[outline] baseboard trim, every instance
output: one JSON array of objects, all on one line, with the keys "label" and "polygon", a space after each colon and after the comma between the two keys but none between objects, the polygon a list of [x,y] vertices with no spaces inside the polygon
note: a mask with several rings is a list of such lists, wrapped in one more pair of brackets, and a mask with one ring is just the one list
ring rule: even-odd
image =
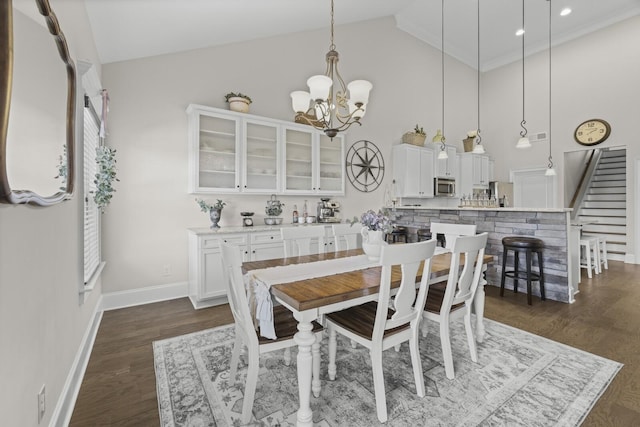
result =
[{"label": "baseboard trim", "polygon": [[137,289],[117,292],[103,293],[102,298],[102,307],[104,311],[112,310],[157,302],[186,297],[188,294],[188,282],[179,282],[170,284],[160,285]]},{"label": "baseboard trim", "polygon": [[627,254],[626,253],[624,262],[627,263],[632,264],[636,264],[636,256],[635,258],[634,254]]},{"label": "baseboard trim", "polygon": [[84,335],[79,348],[69,372],[49,424],[49,427],[65,427],[69,425],[75,404],[90,357],[100,323],[101,323],[103,311],[100,299],[95,306],[91,322]]}]

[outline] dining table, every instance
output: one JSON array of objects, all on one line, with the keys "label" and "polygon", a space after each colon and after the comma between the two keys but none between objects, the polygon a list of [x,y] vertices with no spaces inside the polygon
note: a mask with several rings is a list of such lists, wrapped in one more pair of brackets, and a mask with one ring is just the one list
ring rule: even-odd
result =
[{"label": "dining table", "polygon": [[[312,322],[326,314],[371,301],[377,300],[381,274],[381,265],[375,265],[351,271],[334,272],[329,268],[304,279],[293,277],[290,282],[285,278],[278,284],[273,284],[269,289],[272,297],[292,312],[298,324],[294,340],[298,346],[297,365],[297,373],[299,393],[299,408],[297,412],[297,426],[312,426],[311,393],[318,397],[320,390],[320,382],[312,384],[312,360],[311,347],[317,340],[312,331]],[[298,264],[308,264],[310,267],[323,261],[352,257],[354,260],[362,258],[363,254],[362,248],[343,251],[329,252],[303,256],[246,262],[242,264],[243,274],[274,269],[281,272],[289,271],[284,267]],[[439,247],[440,251],[432,259],[429,283],[443,282],[448,279],[452,254]],[[473,308],[476,316],[475,335],[477,341],[482,342],[485,333],[483,319],[485,293],[484,288],[485,280],[481,279],[475,295]],[[391,285],[392,289],[400,286],[402,275],[400,266],[394,266],[392,270]],[[483,261],[485,265],[493,261],[493,256],[485,255]],[[461,268],[464,264],[464,256],[461,254]],[[420,274],[416,280],[422,280]]]}]

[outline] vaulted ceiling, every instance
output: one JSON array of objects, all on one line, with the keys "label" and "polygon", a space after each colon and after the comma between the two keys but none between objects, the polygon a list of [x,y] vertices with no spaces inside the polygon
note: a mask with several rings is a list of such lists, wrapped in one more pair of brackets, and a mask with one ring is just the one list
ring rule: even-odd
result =
[{"label": "vaulted ceiling", "polygon": [[[85,0],[101,61],[107,63],[315,29],[328,28],[330,20],[330,0]],[[398,28],[440,49],[441,45],[441,0],[335,0],[335,23],[339,25],[394,15]],[[552,41],[554,45],[578,37],[636,15],[640,14],[640,0],[552,0]],[[515,31],[522,26],[522,0],[480,0],[480,54],[481,70],[487,70],[521,58],[521,39],[515,36]],[[475,68],[478,60],[478,0],[446,0],[444,14],[445,52]],[[545,49],[548,44],[549,0],[525,0],[526,55]],[[561,17],[559,12],[566,7],[573,9],[571,14]],[[340,36],[337,28],[336,43],[339,49]]]}]

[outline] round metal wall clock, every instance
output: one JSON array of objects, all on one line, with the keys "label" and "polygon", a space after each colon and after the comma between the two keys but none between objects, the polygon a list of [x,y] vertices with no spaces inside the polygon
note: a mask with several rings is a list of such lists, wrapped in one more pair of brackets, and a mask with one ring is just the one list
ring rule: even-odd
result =
[{"label": "round metal wall clock", "polygon": [[574,139],[580,144],[589,146],[598,144],[604,141],[609,137],[611,130],[609,123],[601,119],[592,119],[584,122],[577,126],[574,132]]},{"label": "round metal wall clock", "polygon": [[375,144],[366,140],[361,140],[354,143],[349,149],[346,156],[346,173],[349,180],[356,189],[362,192],[369,192],[375,190],[381,185],[384,175],[384,160],[381,152]]}]

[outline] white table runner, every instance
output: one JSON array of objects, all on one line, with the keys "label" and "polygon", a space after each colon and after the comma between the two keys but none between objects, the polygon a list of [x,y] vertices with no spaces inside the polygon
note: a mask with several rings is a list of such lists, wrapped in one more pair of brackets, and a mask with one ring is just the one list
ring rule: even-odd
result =
[{"label": "white table runner", "polygon": [[255,320],[259,327],[261,336],[271,339],[276,339],[273,321],[273,304],[269,288],[273,285],[327,276],[379,266],[379,261],[370,261],[365,254],[349,257],[298,264],[255,270],[251,271],[244,276],[246,288],[250,306],[255,314]]}]

